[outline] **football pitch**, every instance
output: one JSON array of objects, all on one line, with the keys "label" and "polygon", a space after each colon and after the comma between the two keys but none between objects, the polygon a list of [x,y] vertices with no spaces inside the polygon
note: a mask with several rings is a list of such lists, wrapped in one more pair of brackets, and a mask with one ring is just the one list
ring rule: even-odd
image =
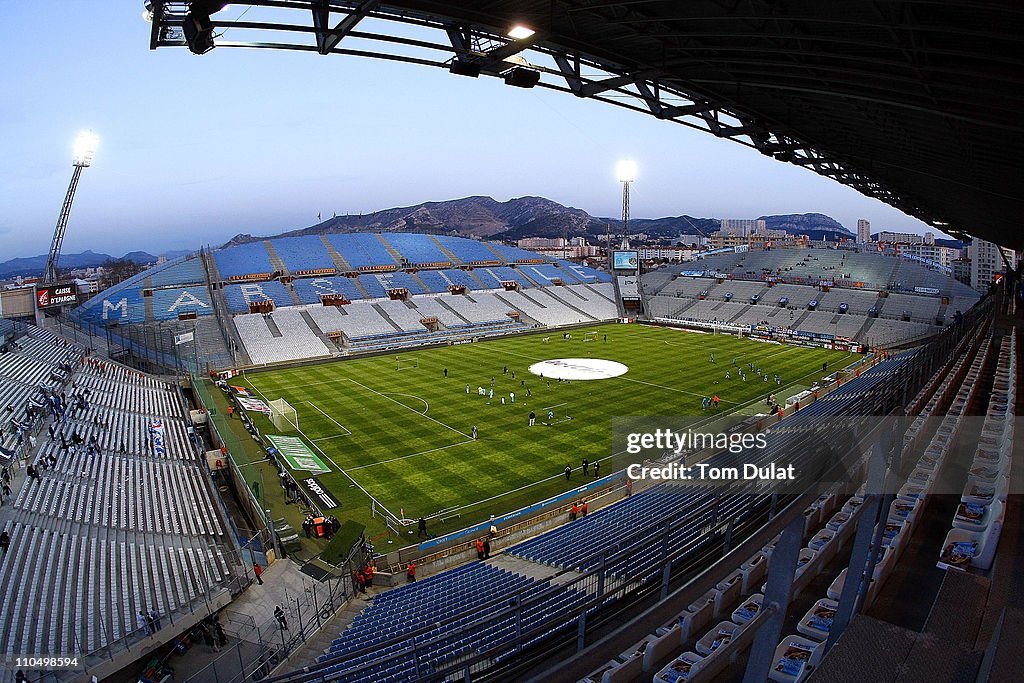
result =
[{"label": "football pitch", "polygon": [[[381,533],[384,525],[373,520],[371,506],[381,506],[397,517],[412,520],[428,516],[432,535],[452,530],[532,503],[585,483],[580,460],[601,461],[601,476],[611,474],[613,416],[711,414],[702,408],[703,397],[720,396],[719,414],[762,412],[767,393],[774,393],[780,401],[820,379],[823,361],[832,371],[853,363],[859,356],[844,352],[760,343],[728,335],[713,335],[638,325],[608,324],[572,331],[570,340],[555,332],[247,374],[243,382],[268,402],[282,397],[297,411],[299,432],[280,432],[262,414],[255,417],[261,433],[297,435],[332,471],[317,478],[343,505],[333,514],[366,523],[371,534]],[[567,359],[604,359],[624,364],[629,370],[616,378],[562,382],[532,374],[527,368],[542,360]],[[749,369],[747,382],[740,379],[734,361],[743,369],[751,362],[772,377],[768,383]],[[569,482],[563,477],[566,463],[573,469]],[[534,427],[527,423],[531,410],[538,416]],[[296,471],[296,478],[305,478],[309,472]],[[774,383],[775,374],[782,378],[782,387]]]}]

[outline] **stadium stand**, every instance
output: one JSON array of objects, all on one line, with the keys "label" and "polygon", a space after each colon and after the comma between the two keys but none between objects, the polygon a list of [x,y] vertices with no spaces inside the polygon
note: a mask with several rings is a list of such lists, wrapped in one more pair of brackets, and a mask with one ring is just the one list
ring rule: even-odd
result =
[{"label": "stadium stand", "polygon": [[153,291],[152,300],[153,319],[158,321],[165,320],[176,320],[180,314],[185,313],[205,314],[213,308],[206,286],[192,286],[194,287],[161,289]]},{"label": "stadium stand", "polygon": [[[236,548],[203,458],[189,434],[183,402],[174,386],[107,360],[86,355],[82,348],[41,328],[29,327],[15,351],[0,356],[0,403],[18,394],[39,408],[18,418],[25,420],[15,439],[3,441],[21,450],[37,475],[16,479],[12,504],[0,511],[0,523],[11,541],[0,569],[0,651],[6,655],[77,653],[85,666],[112,659],[149,635],[139,627],[136,614],[152,610],[166,621],[175,614],[179,624],[188,623],[188,615],[227,603],[236,584]],[[168,628],[156,636],[168,640],[179,632]]]},{"label": "stadium stand", "polygon": [[455,269],[445,269],[441,270],[421,270],[417,274],[427,287],[429,292],[436,293],[447,293],[450,286],[464,286],[469,291],[481,289],[480,283],[467,271]]},{"label": "stadium stand", "polygon": [[475,240],[438,235],[434,237],[441,245],[464,263],[469,265],[496,263],[500,261],[499,256],[484,243]]},{"label": "stadium stand", "polygon": [[[487,244],[462,238],[400,233],[372,234],[360,233],[273,238],[210,251],[155,267],[98,294],[71,312],[70,321],[97,337],[106,337],[135,356],[145,369],[178,368],[183,362],[218,368],[312,358],[339,351],[349,353],[434,343],[458,336],[486,336],[523,330],[524,326],[574,324],[617,317],[614,294],[594,295],[595,290],[565,289],[559,292],[544,292],[556,279],[571,287],[611,282],[609,275],[590,268],[511,247],[499,252]],[[353,310],[354,318],[340,323],[331,312],[299,316],[325,349],[301,331],[294,339],[296,347],[272,352],[269,346],[291,344],[291,335],[277,335],[275,318],[232,320],[233,316],[268,312],[257,305],[270,301],[276,311],[297,306],[319,306],[324,296],[342,299],[327,303],[379,302],[400,320],[391,325],[385,313]],[[505,282],[534,294],[511,295],[517,305],[483,296],[480,303],[466,299],[454,304],[426,302],[427,314],[416,309],[419,297],[461,291],[478,294],[487,289],[503,296]],[[196,332],[204,344],[184,361],[173,343],[175,333]],[[428,333],[418,320],[434,316],[444,328]],[[521,323],[509,319],[507,313],[517,311],[526,319]],[[405,300],[405,308],[389,303],[391,296]],[[328,339],[330,333],[342,333],[342,339]],[[466,266],[466,270],[451,267],[453,262]]]},{"label": "stadium stand", "polygon": [[157,288],[168,286],[177,286],[191,284],[202,284],[206,282],[206,274],[200,259],[191,256],[164,264],[164,266],[155,268],[149,271],[148,278],[150,286]]},{"label": "stadium stand", "polygon": [[426,265],[439,267],[451,265],[451,261],[430,238],[428,235],[401,233],[387,233],[382,235],[383,239],[393,248],[400,253],[402,257],[409,265],[418,266]]},{"label": "stadium stand", "polygon": [[319,304],[323,295],[342,295],[350,301],[357,301],[364,297],[351,277],[320,277],[311,279],[296,279],[293,283],[294,290],[298,295],[302,304]]},{"label": "stadium stand", "polygon": [[249,313],[249,304],[265,301],[272,301],[276,307],[284,307],[294,305],[293,301],[288,289],[280,281],[272,280],[264,282],[226,285],[223,290],[229,311],[233,313]]},{"label": "stadium stand", "polygon": [[[977,293],[951,278],[912,261],[899,261],[887,255],[822,248],[814,249],[782,249],[718,254],[646,275],[642,287],[650,298],[651,317],[663,322],[678,321],[684,324],[728,324],[741,333],[744,326],[763,326],[792,333],[849,339],[875,346],[905,345],[935,333],[951,321],[942,312],[965,311],[977,302]],[[895,272],[897,264],[913,277],[929,272],[930,291],[953,296],[947,306],[937,294],[924,294],[906,286],[910,293],[897,292],[905,286],[889,280],[883,285],[871,284],[871,278],[887,278]],[[791,314],[780,313],[784,306]],[[754,304],[747,309],[738,304]]]},{"label": "stadium stand", "polygon": [[355,233],[351,234],[334,234],[326,236],[328,240],[350,266],[359,270],[389,267],[394,267],[398,265],[385,246],[376,235],[363,233]]},{"label": "stadium stand", "polygon": [[276,253],[280,257],[289,273],[293,275],[321,271],[334,271],[336,267],[326,250],[318,235],[306,235],[304,236],[277,238],[270,241]]},{"label": "stadium stand", "polygon": [[414,308],[401,301],[382,301],[376,305],[383,315],[393,324],[404,331],[410,331],[421,332],[426,330],[420,321],[422,317]]},{"label": "stadium stand", "polygon": [[409,294],[423,294],[425,291],[412,275],[404,271],[396,271],[390,273],[374,275],[373,278],[377,280],[385,291],[397,289],[407,289]]},{"label": "stadium stand", "polygon": [[272,315],[255,313],[234,316],[233,321],[247,353],[253,364],[262,365],[278,362],[331,356],[332,352],[303,318],[300,310],[284,308],[277,311]]},{"label": "stadium stand", "polygon": [[534,287],[533,282],[521,274],[518,269],[507,266],[486,268],[485,271],[492,275],[494,280],[498,282],[498,287],[501,287],[500,283],[505,282],[516,282],[520,287],[525,288]]},{"label": "stadium stand", "polygon": [[271,264],[269,255],[262,241],[235,246],[230,249],[217,250],[213,252],[213,258],[221,277],[227,280],[250,277],[269,278],[275,270]]},{"label": "stadium stand", "polygon": [[436,297],[425,296],[416,298],[414,303],[422,318],[436,317],[441,324],[449,328],[456,328],[464,326],[471,322],[460,315],[450,306],[443,303],[458,297],[444,297],[440,296]]},{"label": "stadium stand", "polygon": [[437,301],[449,306],[458,314],[469,322],[474,323],[485,323],[495,321],[508,321],[508,312],[513,311],[514,308],[490,293],[476,293],[471,295],[444,297]]}]

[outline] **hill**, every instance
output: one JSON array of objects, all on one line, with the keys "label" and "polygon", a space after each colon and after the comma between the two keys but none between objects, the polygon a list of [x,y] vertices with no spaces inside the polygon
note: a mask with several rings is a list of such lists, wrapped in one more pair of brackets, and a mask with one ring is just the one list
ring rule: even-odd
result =
[{"label": "hill", "polygon": [[[17,276],[30,277],[42,276],[45,270],[49,254],[38,255],[38,256],[15,258],[0,263],[0,278],[8,278]],[[79,253],[61,254],[59,264],[62,269],[71,268],[86,268],[99,266],[105,261],[118,258],[108,254],[87,250]],[[151,264],[157,261],[158,257],[143,251],[132,251],[119,258],[145,265]],[[192,253],[192,250],[167,252],[164,256],[169,260]]]},{"label": "hill", "polygon": [[[610,230],[613,234],[621,233],[621,219],[595,217],[580,209],[566,206],[542,197],[528,196],[501,202],[486,196],[474,196],[459,199],[386,209],[368,214],[336,216],[311,226],[268,236],[275,237],[360,232],[403,232],[445,234],[512,241],[527,237],[602,237]],[[671,239],[686,236],[707,235],[720,227],[719,219],[682,216],[630,219],[630,232]],[[763,216],[771,227],[795,234],[810,234],[817,239],[833,239],[839,236],[850,237],[854,234],[830,217],[819,213]],[[224,245],[229,246],[265,239],[249,234],[238,234]]]},{"label": "hill", "polygon": [[855,238],[856,234],[828,216],[820,213],[808,213],[806,214],[795,214],[760,216],[759,219],[765,220],[767,228],[777,230],[781,229],[790,234],[798,235],[805,234],[816,240],[834,240]]}]

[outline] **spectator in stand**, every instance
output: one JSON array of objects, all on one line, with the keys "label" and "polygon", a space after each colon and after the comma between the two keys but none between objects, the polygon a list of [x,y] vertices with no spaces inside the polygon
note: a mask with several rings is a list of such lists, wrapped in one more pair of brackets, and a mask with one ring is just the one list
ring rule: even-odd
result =
[{"label": "spectator in stand", "polygon": [[476,552],[477,550],[477,555],[480,560],[484,559],[484,543],[482,538],[478,538],[475,542]]},{"label": "spectator in stand", "polygon": [[9,535],[7,531],[2,531],[4,532],[0,532],[0,549],[5,557],[10,545],[10,539]]},{"label": "spectator in stand", "polygon": [[586,500],[583,500],[582,503],[580,510],[581,517],[586,517],[588,513],[588,504]]},{"label": "spectator in stand", "polygon": [[489,538],[485,538],[483,543],[484,559],[489,559],[490,555],[491,546]]},{"label": "spectator in stand", "polygon": [[406,576],[407,574],[407,583],[415,582],[416,578],[416,566],[415,562],[410,562],[407,567]]},{"label": "spectator in stand", "polygon": [[139,629],[143,631],[146,636],[150,635],[151,633],[147,616],[141,611],[139,611],[136,618]]},{"label": "spectator in stand", "polygon": [[576,520],[579,512],[579,508],[576,502],[573,502],[569,512],[569,521],[571,522]]},{"label": "spectator in stand", "polygon": [[368,587],[372,587],[375,572],[375,568],[372,564],[368,564],[364,572],[364,585]]},{"label": "spectator in stand", "polygon": [[262,579],[263,568],[259,563],[254,561],[253,566],[253,570],[257,581],[259,585],[263,585],[264,583]]}]

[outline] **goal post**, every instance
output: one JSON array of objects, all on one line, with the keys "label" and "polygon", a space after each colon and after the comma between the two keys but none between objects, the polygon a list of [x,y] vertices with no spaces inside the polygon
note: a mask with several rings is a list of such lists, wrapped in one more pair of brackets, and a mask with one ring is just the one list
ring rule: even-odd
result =
[{"label": "goal post", "polygon": [[270,418],[276,429],[280,431],[297,431],[299,428],[299,424],[297,411],[286,401],[282,398],[268,402],[271,411]]},{"label": "goal post", "polygon": [[418,368],[419,366],[418,358],[396,358],[396,370],[398,371]]},{"label": "goal post", "polygon": [[593,331],[587,331],[589,332],[584,332],[583,336],[582,341],[587,342],[596,341],[598,337],[598,333]]}]

